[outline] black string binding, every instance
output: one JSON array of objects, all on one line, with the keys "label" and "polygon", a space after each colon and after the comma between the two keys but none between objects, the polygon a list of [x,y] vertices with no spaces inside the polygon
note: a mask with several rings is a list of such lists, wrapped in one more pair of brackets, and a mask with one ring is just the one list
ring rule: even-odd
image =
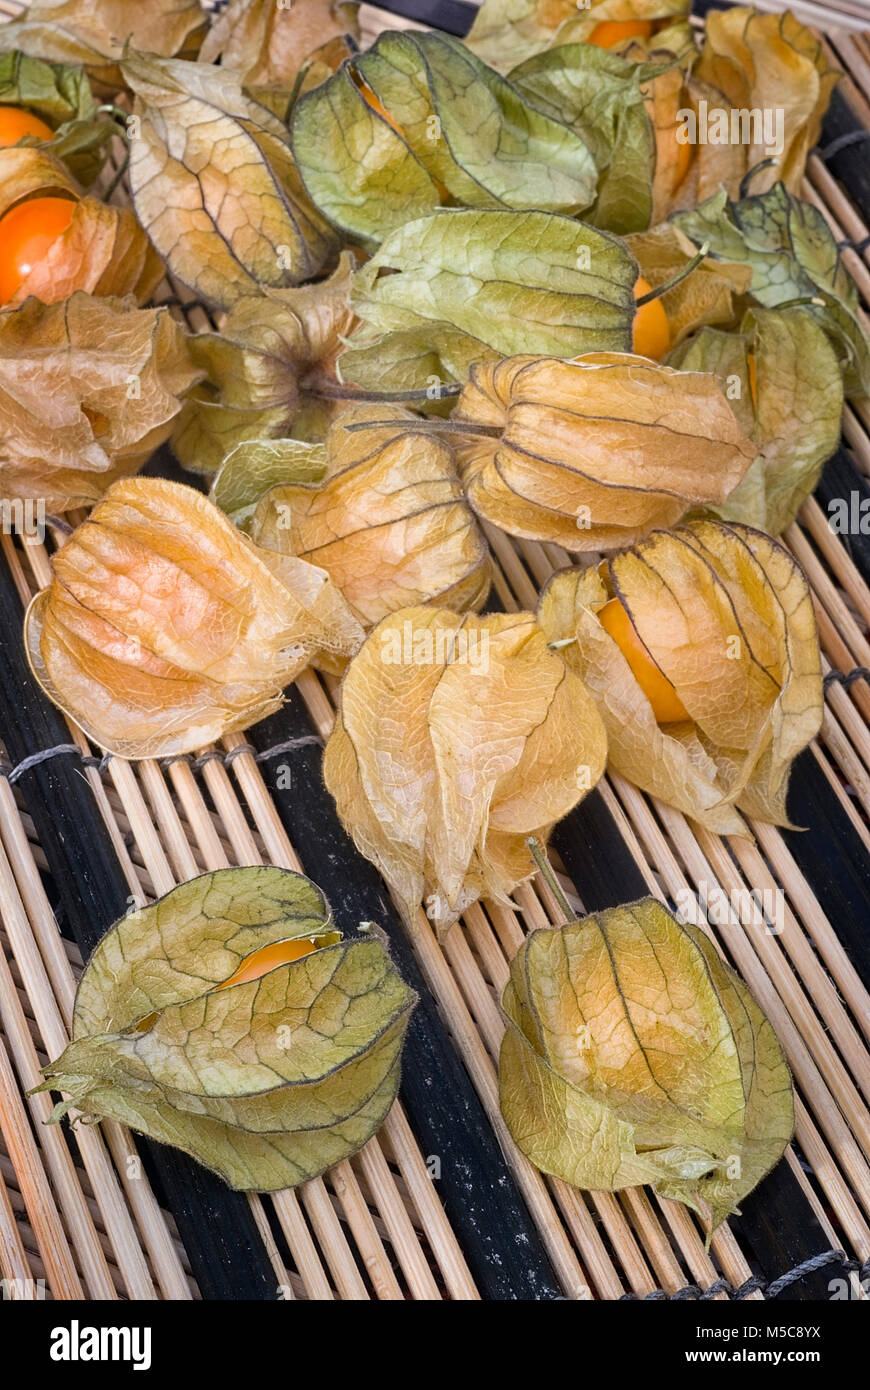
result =
[{"label": "black string binding", "polygon": [[[227,769],[242,755],[251,756],[256,763],[262,763],[278,755],[311,745],[322,745],[322,740],[318,735],[312,734],[282,741],[260,751],[247,742],[227,751],[211,749],[196,757],[187,753],[168,756],[158,759],[159,766],[164,770],[179,762],[187,764],[194,772],[200,772],[209,762],[218,761]],[[56,757],[71,756],[77,759],[83,768],[96,769],[101,776],[114,756],[110,751],[98,756],[85,753],[75,744],[64,743],[27,755],[15,765],[0,762],[0,776],[13,786],[28,770]],[[823,687],[826,691],[837,683],[847,689],[858,680],[870,681],[870,667],[856,667],[846,673],[834,668],[824,676]],[[696,1286],[688,1286],[689,1292],[680,1295],[684,1297],[697,1296],[691,1291]],[[711,1295],[698,1292],[698,1297],[707,1297]]]},{"label": "black string binding", "polygon": [[848,688],[858,680],[864,680],[870,682],[870,668],[860,666],[846,672],[834,668],[824,676],[822,687],[826,690],[836,683]]},{"label": "black string binding", "polygon": [[[284,741],[259,752],[251,744],[245,743],[229,751],[209,750],[197,757],[187,754],[179,754],[159,759],[159,765],[165,769],[178,762],[186,763],[196,772],[212,761],[218,761],[228,768],[242,754],[251,755],[257,763],[310,744],[321,744],[322,740],[316,735],[312,735]],[[57,756],[71,755],[77,757],[83,767],[96,769],[102,774],[115,755],[106,752],[100,757],[83,753],[76,744],[59,744],[29,755],[14,765],[0,763],[0,775],[13,785],[29,769]]]},{"label": "black string binding", "polygon": [[[185,762],[195,771],[199,771],[209,762],[218,761],[228,768],[241,755],[251,755],[258,764],[284,752],[291,752],[300,747],[312,744],[322,744],[322,739],[313,734],[279,743],[259,752],[248,742],[228,751],[209,750],[196,757],[187,753],[158,758],[159,766],[165,770],[177,762]],[[102,775],[114,754],[108,753],[98,756],[83,753],[74,743],[64,743],[29,755],[14,765],[0,763],[0,775],[13,785],[29,769],[55,757],[69,755],[77,757],[84,768],[96,768]],[[847,672],[833,669],[824,676],[823,685],[825,691],[836,683],[847,688],[860,679],[870,683],[870,668],[859,666]]]},{"label": "black string binding", "polygon": [[846,133],[836,138],[824,147],[817,148],[814,152],[823,163],[827,163],[830,159],[845,149],[857,144],[870,140],[870,131],[857,129]]},{"label": "black string binding", "polygon": [[831,1249],[809,1258],[769,1283],[757,1276],[752,1276],[736,1288],[726,1279],[720,1278],[705,1290],[694,1284],[687,1285],[671,1294],[659,1288],[639,1299],[635,1293],[625,1293],[619,1301],[708,1301],[724,1291],[732,1301],[742,1301],[754,1292],[762,1292],[766,1299],[772,1299],[805,1276],[831,1265],[838,1265],[845,1273],[857,1272],[862,1285],[870,1278],[870,1258],[862,1263],[848,1257],[844,1251]]}]

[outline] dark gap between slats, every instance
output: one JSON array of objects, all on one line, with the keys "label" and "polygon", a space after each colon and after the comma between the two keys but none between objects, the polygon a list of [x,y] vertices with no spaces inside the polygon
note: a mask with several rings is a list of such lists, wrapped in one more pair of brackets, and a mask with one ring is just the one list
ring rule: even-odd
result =
[{"label": "dark gap between slats", "polygon": [[[589,913],[647,896],[647,885],[600,794],[594,790],[555,829],[550,838]],[[749,1249],[768,1283],[803,1261],[830,1248],[830,1243],[790,1168],[783,1159],[742,1203],[742,1215],[729,1217],[729,1223],[743,1246]],[[804,1277],[780,1296],[789,1301],[828,1299],[827,1276],[824,1271]]]},{"label": "dark gap between slats", "polygon": [[[829,523],[836,520],[840,507],[832,508],[832,503],[844,501],[848,509],[850,528],[853,520],[858,520],[859,530],[851,529],[837,532],[840,541],[865,583],[870,584],[870,483],[857,468],[844,448],[840,447],[826,464],[815,492],[815,496]],[[862,524],[867,528],[863,533],[859,528]]]},{"label": "dark gap between slats", "polygon": [[870,856],[810,750],[804,750],[792,765],[789,798],[789,815],[800,830],[780,830],[782,836],[863,982],[870,988]]},{"label": "dark gap between slats", "polygon": [[[55,758],[25,772],[18,781],[55,883],[65,917],[86,958],[112,923],[127,911],[129,889],[91,791],[74,758]],[[278,1285],[245,1196],[229,1189],[219,1179],[179,1151],[136,1136],[163,1189],[204,1299],[275,1299]],[[22,638],[22,607],[5,558],[0,565],[0,709],[3,739],[14,764],[35,751],[70,742],[69,732],[59,712],[44,697],[27,669]]]},{"label": "dark gap between slats", "polygon": [[[870,227],[870,140],[846,146],[825,160],[826,166],[831,174],[844,188],[860,213],[865,224]],[[830,105],[824,120],[819,146],[822,151],[834,141],[853,132],[866,130],[862,122],[838,87],[832,93]]]},{"label": "dark gap between slats", "polygon": [[[321,774],[321,749],[313,743],[266,760],[262,766],[280,818],[308,874],[323,888],[341,930],[355,934],[361,921],[372,920],[386,929],[398,971],[421,997],[407,1032],[400,1095],[425,1158],[439,1157],[442,1174],[435,1186],[483,1298],[493,1300],[541,1300],[561,1297],[561,1291],[538,1232],[518,1190],[476,1091],[445,1029],[413,949],[377,871],[358,851],[340,823]],[[314,728],[299,693],[290,688],[286,706],[245,734],[259,751],[286,740],[310,736]],[[279,786],[281,767],[290,767],[290,788]]]},{"label": "dark gap between slats", "polygon": [[376,8],[458,37],[464,37],[472,25],[478,6],[462,0],[387,0],[387,3],[377,3]]}]

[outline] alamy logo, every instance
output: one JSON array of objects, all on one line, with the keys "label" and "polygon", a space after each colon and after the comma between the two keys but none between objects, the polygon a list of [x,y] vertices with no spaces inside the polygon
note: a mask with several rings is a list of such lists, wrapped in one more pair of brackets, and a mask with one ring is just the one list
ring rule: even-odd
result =
[{"label": "alamy logo", "polygon": [[3,534],[17,536],[41,542],[45,539],[46,527],[46,511],[44,499],[0,498],[0,528]]},{"label": "alamy logo", "polygon": [[46,1296],[46,1283],[44,1279],[19,1279],[15,1278],[7,1279],[0,1279],[0,1299],[25,1301],[44,1300]]},{"label": "alamy logo", "polygon": [[677,114],[676,140],[682,144],[763,146],[774,156],[782,155],[784,148],[784,108],[730,108],[710,107],[705,99],[700,99],[697,112],[691,108],[681,108]]},{"label": "alamy logo", "polygon": [[684,922],[700,926],[739,926],[759,928],[771,935],[780,935],[785,927],[785,897],[780,888],[762,889],[735,888],[727,892],[719,884],[699,880],[697,897],[689,888],[678,889],[675,901],[678,917]]},{"label": "alamy logo", "polygon": [[53,1327],[51,1334],[50,1359],[59,1362],[131,1362],[134,1370],[148,1370],[151,1366],[151,1328],[81,1326],[78,1320],[72,1320],[69,1326]]},{"label": "alamy logo", "polygon": [[381,659],[385,665],[404,665],[443,666],[451,664],[467,665],[478,673],[488,671],[489,655],[489,632],[485,629],[468,628],[426,627],[416,628],[410,620],[406,620],[401,627],[385,627],[380,631]]}]

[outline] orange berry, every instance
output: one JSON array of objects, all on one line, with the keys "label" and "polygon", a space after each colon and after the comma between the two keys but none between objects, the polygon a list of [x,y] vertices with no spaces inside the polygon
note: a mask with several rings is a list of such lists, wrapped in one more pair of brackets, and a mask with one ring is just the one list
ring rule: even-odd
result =
[{"label": "orange berry", "polygon": [[[659,361],[669,351],[671,344],[670,324],[660,298],[655,299],[637,309],[633,321],[633,351],[639,355]],[[634,287],[635,300],[651,292],[651,285],[642,277],[638,277]]]},{"label": "orange berry", "polygon": [[24,108],[9,106],[0,106],[0,147],[14,146],[25,136],[32,135],[43,141],[51,141],[54,137],[54,133],[48,125],[38,117]]},{"label": "orange berry", "polygon": [[0,219],[0,304],[9,304],[35,265],[44,259],[53,244],[69,225],[76,205],[74,201],[64,198],[40,197],[16,205]]},{"label": "orange berry", "polygon": [[276,967],[298,960],[317,949],[316,944],[312,939],[300,938],[292,940],[277,942],[263,947],[246,957],[231,976],[216,988],[222,990],[238,984],[246,983],[257,979]]},{"label": "orange berry", "polygon": [[617,644],[625,657],[637,681],[652,707],[657,722],[661,724],[685,721],[690,718],[674,687],[653,660],[648,650],[641,640],[631,621],[628,613],[619,599],[613,598],[597,612],[599,622]]},{"label": "orange berry", "polygon": [[747,353],[747,368],[750,393],[753,405],[757,409],[757,364],[754,352]]},{"label": "orange berry", "polygon": [[654,26],[652,21],[636,19],[620,21],[600,21],[592,31],[587,42],[606,49],[612,49],[632,38],[646,38],[652,35]]}]

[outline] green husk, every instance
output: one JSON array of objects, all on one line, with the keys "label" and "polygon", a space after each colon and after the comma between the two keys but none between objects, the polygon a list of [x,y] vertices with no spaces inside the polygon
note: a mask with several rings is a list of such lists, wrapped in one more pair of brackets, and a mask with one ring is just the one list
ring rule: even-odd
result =
[{"label": "green husk", "polygon": [[[158,901],[121,919],[99,943],[81,979],[75,1005],[72,1041],[60,1058],[45,1068],[41,1089],[67,1093],[51,1117],[56,1122],[73,1106],[86,1119],[115,1118],[160,1141],[180,1147],[239,1189],[274,1190],[307,1180],[361,1147],[384,1119],[397,1091],[403,1035],[416,998],[396,973],[380,938],[342,941],[321,891],[303,875],[275,868],[253,867],[215,871],[183,884]],[[220,989],[249,955],[265,946],[301,938],[314,940],[315,951],[247,982]]]},{"label": "green husk", "polygon": [[870,342],[860,320],[860,301],[857,288],[843,264],[834,236],[819,210],[789,193],[781,182],[767,192],[732,203],[723,189],[693,210],[675,214],[671,220],[697,244],[708,243],[713,256],[750,265],[754,274],[749,296],[766,309],[784,308],[799,300],[825,330],[838,351],[847,395],[867,395],[870,390]]},{"label": "green husk", "polygon": [[390,235],[378,251],[353,277],[351,304],[360,321],[338,362],[341,378],[379,392],[428,388],[434,381],[464,381],[472,362],[522,354],[570,357],[593,351],[630,351],[637,264],[623,242],[616,237],[560,215],[537,211],[445,210],[410,223]]},{"label": "green husk", "polygon": [[[354,237],[374,245],[396,227],[435,210],[445,196],[467,207],[537,208],[548,211],[580,212],[595,197],[596,167],[583,136],[532,103],[457,40],[436,33],[389,32],[296,104],[292,124],[294,153],[311,198],[335,224]],[[367,103],[360,84],[372,92],[392,119],[393,125]]]},{"label": "green husk", "polygon": [[502,1002],[508,1021],[499,1063],[501,1109],[515,1142],[536,1166],[580,1188],[613,1191],[642,1183],[700,1213],[711,1234],[782,1156],[795,1124],[791,1076],[773,1030],[740,979],[722,961],[711,942],[696,928],[681,925],[656,899],[648,898],[561,926],[532,933],[515,956]]}]

